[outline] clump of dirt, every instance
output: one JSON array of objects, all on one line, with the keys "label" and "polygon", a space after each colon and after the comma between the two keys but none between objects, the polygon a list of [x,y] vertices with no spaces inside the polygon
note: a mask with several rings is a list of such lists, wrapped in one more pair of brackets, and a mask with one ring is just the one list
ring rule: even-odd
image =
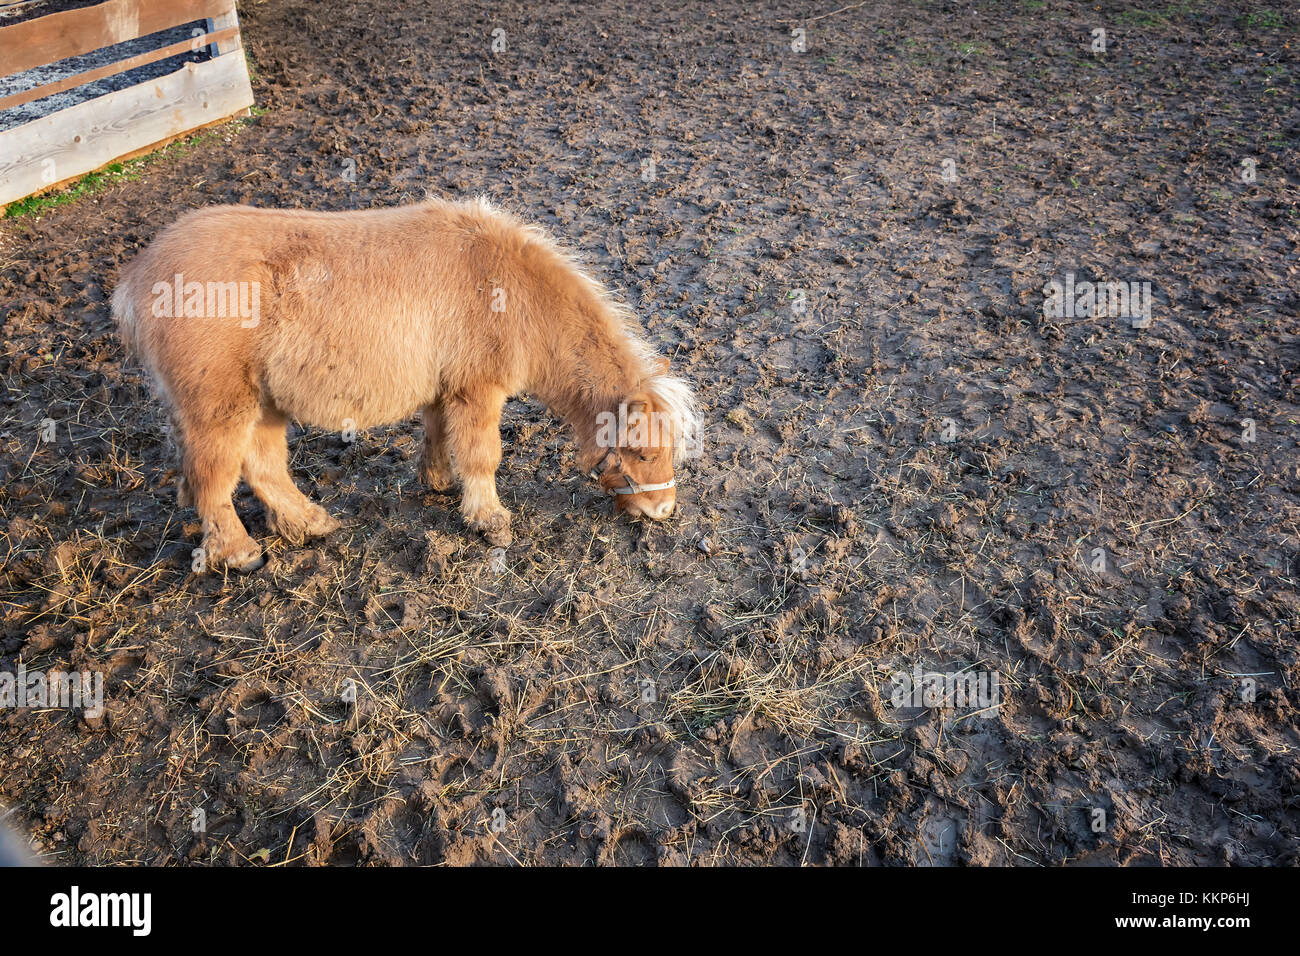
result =
[{"label": "clump of dirt", "polygon": [[[1128,864],[1296,864],[1300,589],[1297,102],[1296,25],[1260,8],[1241,13],[1198,3],[1143,17],[1118,4],[882,5],[763,8],[727,0],[697,10],[626,4],[469,6],[432,19],[418,3],[308,5],[272,0],[242,10],[262,115],[161,160],[101,195],[3,225],[0,363],[0,669],[84,669],[105,675],[104,713],[22,708],[0,712],[0,793],[51,861],[72,863]],[[112,332],[106,302],[119,266],[184,208],[223,201],[342,210],[419,198],[484,193],[570,242],[634,306],[652,340],[699,389],[708,421],[706,453],[681,475],[678,516],[662,527],[615,521],[549,413],[528,400],[508,406],[500,490],[517,523],[504,566],[460,525],[454,498],[417,487],[418,423],[343,437],[307,428],[290,437],[296,478],[346,525],[328,540],[294,548],[270,534],[251,495],[236,502],[271,561],[250,578],[194,574],[195,515],[178,510],[162,414]],[[1044,287],[1071,281],[1151,283],[1150,325],[1109,314],[1045,315]],[[898,676],[922,672],[998,675],[997,706],[900,705]]]}]

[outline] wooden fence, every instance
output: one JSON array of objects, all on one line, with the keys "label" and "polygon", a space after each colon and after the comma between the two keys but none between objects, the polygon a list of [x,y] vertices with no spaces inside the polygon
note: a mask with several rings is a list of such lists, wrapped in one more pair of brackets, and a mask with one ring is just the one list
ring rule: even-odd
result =
[{"label": "wooden fence", "polygon": [[115,161],[148,152],[186,133],[249,111],[253,98],[240,38],[234,0],[109,0],[95,5],[42,16],[0,28],[0,79],[201,20],[206,28],[199,35],[0,97],[2,111],[178,55],[208,48],[211,58],[202,62],[189,62],[174,72],[72,105],[0,132],[0,206],[58,186]]}]

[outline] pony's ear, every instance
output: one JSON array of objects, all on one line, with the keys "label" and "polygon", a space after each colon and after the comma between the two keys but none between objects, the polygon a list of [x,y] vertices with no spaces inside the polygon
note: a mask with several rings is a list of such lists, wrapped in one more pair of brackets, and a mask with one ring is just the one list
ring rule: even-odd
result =
[{"label": "pony's ear", "polygon": [[647,414],[651,411],[652,399],[650,395],[645,391],[641,391],[627,397],[623,403],[626,409],[626,414],[629,420],[635,414]]},{"label": "pony's ear", "polygon": [[659,356],[657,362],[658,369],[660,374],[667,374],[670,367],[669,359],[667,357]]},{"label": "pony's ear", "polygon": [[627,447],[635,449],[646,447],[650,441],[652,401],[649,395],[644,392],[639,392],[625,400],[627,428]]}]

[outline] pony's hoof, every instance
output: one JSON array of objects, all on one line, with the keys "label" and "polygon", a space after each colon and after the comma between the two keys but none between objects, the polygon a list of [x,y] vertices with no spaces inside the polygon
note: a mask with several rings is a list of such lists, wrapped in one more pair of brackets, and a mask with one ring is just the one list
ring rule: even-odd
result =
[{"label": "pony's hoof", "polygon": [[204,548],[207,553],[208,566],[213,569],[226,569],[245,574],[255,572],[265,565],[265,560],[262,550],[256,543],[249,539],[246,544],[227,550],[214,546],[205,544]]},{"label": "pony's hoof", "polygon": [[286,515],[272,512],[269,516],[268,523],[273,531],[292,544],[299,545],[311,538],[326,536],[341,527],[340,522],[321,507],[313,504],[307,511],[299,515]]},{"label": "pony's hoof", "polygon": [[487,541],[495,547],[508,547],[513,541],[510,529],[510,520],[508,514],[498,513],[486,519],[480,520],[472,520],[470,524],[472,528],[482,533]]},{"label": "pony's hoof", "polygon": [[419,476],[422,483],[431,490],[437,492],[447,492],[453,489],[455,485],[454,475],[448,467],[432,467],[422,463],[419,470]]},{"label": "pony's hoof", "polygon": [[324,537],[336,531],[341,527],[341,523],[338,519],[321,509],[321,514],[317,521],[310,526],[308,532],[311,537]]},{"label": "pony's hoof", "polygon": [[242,574],[249,574],[259,570],[267,563],[263,554],[259,548],[254,555],[237,555],[225,564],[227,568]]}]

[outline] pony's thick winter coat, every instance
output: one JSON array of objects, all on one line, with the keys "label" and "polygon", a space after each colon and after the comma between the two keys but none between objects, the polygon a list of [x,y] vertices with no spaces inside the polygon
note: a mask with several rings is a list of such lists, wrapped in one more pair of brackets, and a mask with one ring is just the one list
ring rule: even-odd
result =
[{"label": "pony's thick winter coat", "polygon": [[[216,206],[189,213],[167,228],[123,271],[112,304],[124,340],[152,372],[171,413],[183,468],[182,504],[192,499],[204,524],[204,549],[210,564],[247,568],[260,565],[260,551],[239,521],[230,498],[242,475],[267,508],[273,528],[294,542],[332,530],[338,523],[297,489],[288,473],[285,430],[288,419],[342,431],[396,422],[421,410],[426,428],[421,477],[443,491],[460,479],[464,519],[495,543],[509,543],[509,518],[496,493],[494,474],[500,459],[499,419],[505,398],[522,391],[537,396],[572,425],[580,446],[579,463],[609,490],[672,484],[674,459],[694,443],[697,422],[690,391],[640,339],[634,320],[542,233],[481,202],[436,202],[342,214]],[[616,503],[635,515],[661,519],[671,513],[676,495],[672,486],[619,496]],[[667,425],[611,445],[598,424],[619,411]]]}]

